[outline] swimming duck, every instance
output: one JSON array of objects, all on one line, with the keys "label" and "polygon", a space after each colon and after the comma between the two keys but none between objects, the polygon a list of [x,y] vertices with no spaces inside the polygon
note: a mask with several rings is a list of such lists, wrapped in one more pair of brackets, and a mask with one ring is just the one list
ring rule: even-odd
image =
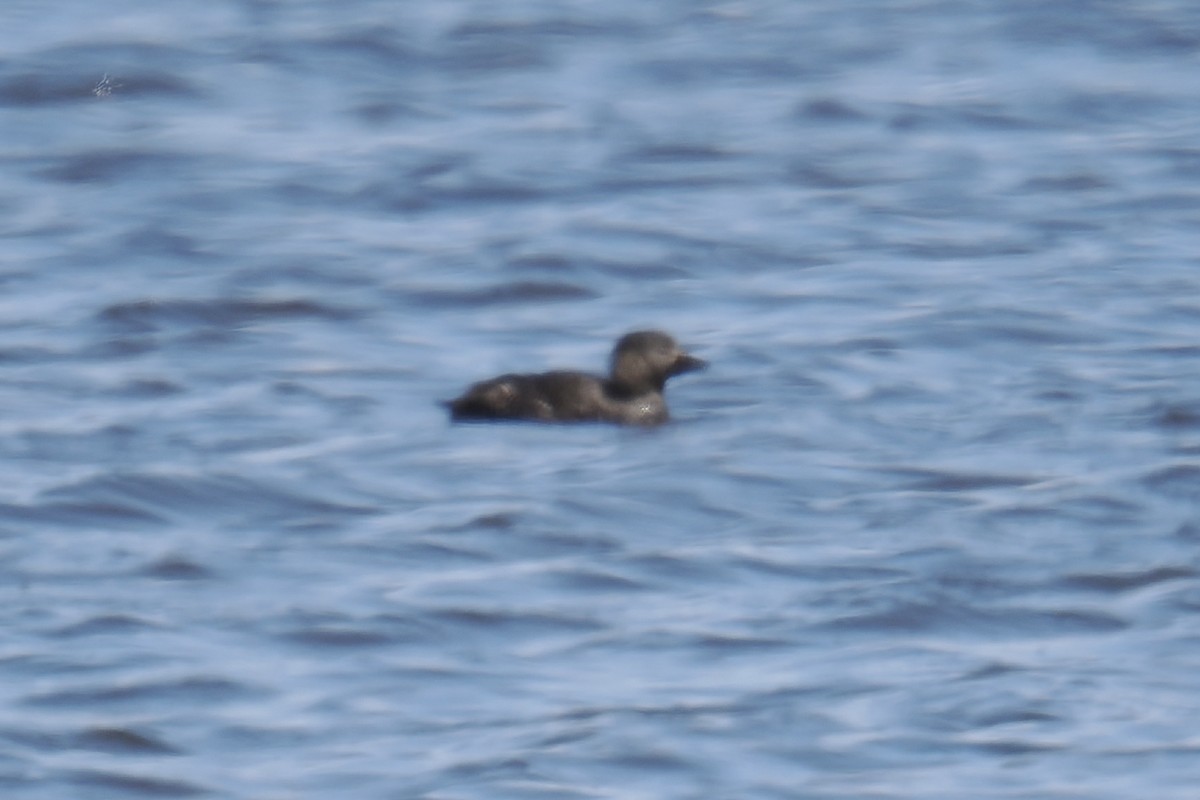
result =
[{"label": "swimming duck", "polygon": [[555,371],[533,374],[507,374],[473,384],[459,397],[446,403],[453,420],[526,420],[544,422],[574,422],[595,421],[647,426],[660,424],[670,419],[663,394],[667,378],[705,368],[708,363],[683,351],[671,336],[661,331],[649,330],[628,333],[619,339],[612,352],[608,377],[573,371]]}]

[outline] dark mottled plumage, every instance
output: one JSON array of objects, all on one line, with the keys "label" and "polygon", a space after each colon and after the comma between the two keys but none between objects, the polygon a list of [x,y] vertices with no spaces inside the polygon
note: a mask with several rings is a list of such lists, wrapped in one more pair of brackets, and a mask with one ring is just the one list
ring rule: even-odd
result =
[{"label": "dark mottled plumage", "polygon": [[552,422],[598,421],[637,425],[655,425],[666,421],[669,417],[663,394],[665,382],[669,377],[705,367],[707,362],[684,353],[669,335],[658,331],[638,331],[623,336],[615,345],[611,358],[610,375],[606,378],[576,371],[557,371],[535,374],[509,374],[474,384],[460,397],[446,404],[454,420],[500,420],[513,419]]}]

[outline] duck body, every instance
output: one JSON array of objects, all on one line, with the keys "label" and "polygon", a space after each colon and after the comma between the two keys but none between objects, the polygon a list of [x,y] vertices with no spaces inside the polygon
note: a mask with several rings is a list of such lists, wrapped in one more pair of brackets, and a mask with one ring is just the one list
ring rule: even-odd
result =
[{"label": "duck body", "polygon": [[669,420],[669,415],[663,392],[666,380],[675,375],[704,368],[707,363],[684,352],[669,335],[658,331],[638,331],[622,337],[613,349],[610,376],[604,377],[582,372],[561,370],[531,374],[508,374],[473,384],[459,397],[446,403],[453,420],[524,420],[542,422],[605,422],[629,425],[657,425]]}]

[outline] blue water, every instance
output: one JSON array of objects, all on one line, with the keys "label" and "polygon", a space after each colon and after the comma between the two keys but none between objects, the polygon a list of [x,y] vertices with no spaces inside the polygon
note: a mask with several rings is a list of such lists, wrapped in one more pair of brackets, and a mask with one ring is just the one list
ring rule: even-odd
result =
[{"label": "blue water", "polygon": [[[1193,800],[1200,776],[1200,10],[1193,2],[958,3],[911,0],[664,2],[107,2],[7,0],[0,12],[0,796],[17,800],[132,797],[524,799],[529,798]],[[649,432],[604,426],[450,425],[437,402],[496,372],[602,366],[616,336],[647,325],[666,329],[714,366],[671,383],[672,424]]]}]

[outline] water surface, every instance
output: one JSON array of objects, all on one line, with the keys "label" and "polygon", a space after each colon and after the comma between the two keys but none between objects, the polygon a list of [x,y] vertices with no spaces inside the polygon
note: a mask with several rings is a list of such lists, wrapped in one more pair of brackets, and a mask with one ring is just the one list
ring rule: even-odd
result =
[{"label": "water surface", "polygon": [[[0,10],[0,403],[0,598],[0,786],[5,797],[451,798],[1055,798],[1191,800],[1200,777],[1200,578],[1200,192],[1199,13],[1192,3],[1050,5],[920,2],[405,3],[126,2],[45,4],[18,0]],[[567,366],[599,370],[621,332],[664,327],[714,365],[671,384],[672,425],[657,429],[450,425],[436,402],[493,373]]]}]

